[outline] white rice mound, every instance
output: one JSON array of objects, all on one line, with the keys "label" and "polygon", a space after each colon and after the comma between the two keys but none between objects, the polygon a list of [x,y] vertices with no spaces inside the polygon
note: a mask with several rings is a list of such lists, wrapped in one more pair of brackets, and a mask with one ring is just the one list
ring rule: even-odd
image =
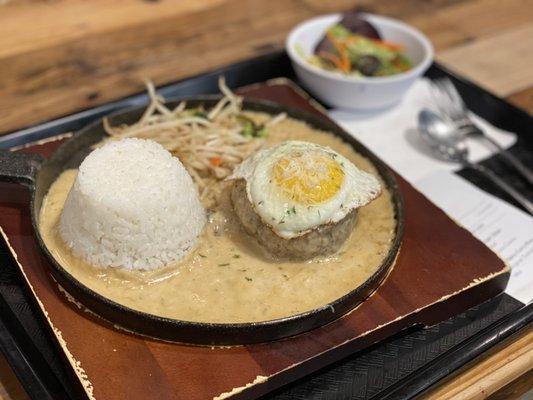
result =
[{"label": "white rice mound", "polygon": [[150,140],[129,138],[118,141],[112,141],[90,153],[80,165],[78,174],[66,200],[60,219],[60,234],[75,255],[94,265],[132,270],[152,270],[182,259],[195,245],[205,223],[205,212],[200,202],[198,193],[189,174],[181,163],[159,144]]}]

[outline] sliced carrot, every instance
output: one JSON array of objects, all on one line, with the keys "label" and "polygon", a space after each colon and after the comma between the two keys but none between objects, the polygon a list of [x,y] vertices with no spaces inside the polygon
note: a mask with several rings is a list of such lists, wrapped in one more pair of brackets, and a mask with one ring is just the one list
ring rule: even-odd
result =
[{"label": "sliced carrot", "polygon": [[209,159],[210,164],[214,166],[220,166],[222,163],[222,159],[219,157],[213,157]]},{"label": "sliced carrot", "polygon": [[325,59],[329,61],[338,69],[342,69],[343,67],[342,63],[339,57],[331,53],[330,53],[323,51],[318,52],[318,56]]},{"label": "sliced carrot", "polygon": [[354,36],[350,36],[345,39],[346,42],[349,43],[354,43],[362,39],[357,35],[352,35]]},{"label": "sliced carrot", "polygon": [[338,68],[345,73],[349,73],[351,69],[351,63],[347,52],[346,45],[338,40],[329,32],[327,34],[329,40],[331,41],[340,57],[339,61],[340,61]]},{"label": "sliced carrot", "polygon": [[399,51],[404,49],[405,48],[403,45],[378,39],[371,39],[373,42],[377,44],[392,50]]}]

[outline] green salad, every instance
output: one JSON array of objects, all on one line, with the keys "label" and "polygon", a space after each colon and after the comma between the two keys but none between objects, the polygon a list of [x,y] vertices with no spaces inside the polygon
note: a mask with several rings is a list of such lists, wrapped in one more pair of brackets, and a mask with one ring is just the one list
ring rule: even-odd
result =
[{"label": "green salad", "polygon": [[314,54],[310,57],[309,62],[316,66],[326,70],[339,71],[345,74],[360,76],[368,76],[373,77],[393,75],[404,72],[412,68],[412,64],[408,57],[404,54],[402,45],[385,41],[375,37],[368,37],[351,31],[341,24],[336,24],[329,28],[325,37],[317,47]]}]

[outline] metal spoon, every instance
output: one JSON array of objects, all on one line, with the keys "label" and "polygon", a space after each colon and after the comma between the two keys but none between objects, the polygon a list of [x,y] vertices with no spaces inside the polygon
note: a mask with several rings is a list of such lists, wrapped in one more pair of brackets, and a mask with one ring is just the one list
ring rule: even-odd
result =
[{"label": "metal spoon", "polygon": [[468,150],[463,136],[447,123],[437,114],[432,111],[425,109],[419,113],[418,123],[421,136],[433,151],[437,155],[444,160],[461,164],[462,166],[471,168],[479,172],[489,179],[496,185],[508,194],[520,204],[531,214],[533,214],[533,203],[492,171],[481,165],[471,163],[468,159]]}]

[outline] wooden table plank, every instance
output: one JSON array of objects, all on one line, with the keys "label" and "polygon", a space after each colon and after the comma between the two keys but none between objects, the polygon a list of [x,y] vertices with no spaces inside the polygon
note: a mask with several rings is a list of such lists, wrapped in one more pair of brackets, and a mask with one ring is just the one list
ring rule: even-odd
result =
[{"label": "wooden table plank", "polygon": [[[142,90],[142,80],[148,78],[162,84],[282,47],[287,32],[297,23],[314,15],[338,9],[357,7],[402,18],[426,32],[439,51],[492,36],[507,29],[515,29],[531,21],[532,0],[470,0],[460,1],[384,0],[379,2],[335,0],[329,2],[289,0],[212,0],[192,1],[166,0],[153,3],[136,0],[121,0],[117,2],[70,0],[47,1],[14,1],[2,6],[0,17],[0,116],[0,133],[103,103]],[[516,70],[531,71],[530,64],[517,63]],[[519,92],[528,88],[515,83],[512,87]],[[506,86],[506,76],[501,76],[499,86]],[[520,98],[518,104],[529,109],[529,102],[522,103]]]},{"label": "wooden table plank", "polygon": [[29,400],[28,396],[13,372],[6,359],[0,354],[0,400]]},{"label": "wooden table plank", "polygon": [[533,370],[530,370],[528,373],[517,379],[491,395],[487,400],[529,400],[533,399]]},{"label": "wooden table plank", "polygon": [[512,29],[506,30],[500,33],[442,51],[437,57],[439,61],[478,84],[503,97],[522,90],[533,82],[533,50],[531,39],[533,35],[533,22]]},{"label": "wooden table plank", "polygon": [[506,100],[516,106],[524,109],[531,114],[533,113],[533,85],[527,88],[518,92],[516,92],[506,97]]},{"label": "wooden table plank", "polygon": [[[30,1],[21,3],[17,1],[9,3],[2,8],[0,31],[0,59],[18,54],[27,54],[33,51],[48,48],[98,33],[122,30],[140,23],[156,23],[161,19],[178,17],[184,15],[190,15],[213,7],[224,2],[224,0],[167,0],[156,3],[150,2],[123,0],[116,0],[112,2],[104,0],[93,0],[89,2],[82,0],[71,0],[67,1]],[[23,21],[31,21],[31,23],[20,24]],[[13,35],[18,39],[13,41]]]},{"label": "wooden table plank", "polygon": [[[472,1],[465,1],[437,10],[431,14],[423,13],[406,16],[406,20],[419,28],[430,38],[438,53],[443,50],[466,43],[475,41],[521,25],[531,23],[533,16],[533,0],[474,0]],[[469,58],[476,58],[477,54],[470,54]]]}]

